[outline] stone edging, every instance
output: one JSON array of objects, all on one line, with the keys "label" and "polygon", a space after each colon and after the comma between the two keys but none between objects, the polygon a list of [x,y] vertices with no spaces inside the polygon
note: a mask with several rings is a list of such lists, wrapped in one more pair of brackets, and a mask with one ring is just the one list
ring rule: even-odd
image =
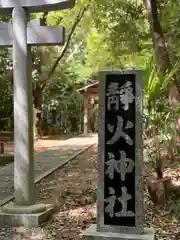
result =
[{"label": "stone edging", "polygon": [[14,155],[0,155],[0,167],[2,167],[14,161]]}]

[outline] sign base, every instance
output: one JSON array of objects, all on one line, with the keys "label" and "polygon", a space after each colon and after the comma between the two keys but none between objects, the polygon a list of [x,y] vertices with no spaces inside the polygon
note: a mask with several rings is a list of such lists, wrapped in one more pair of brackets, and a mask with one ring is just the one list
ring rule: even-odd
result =
[{"label": "sign base", "polygon": [[119,233],[107,232],[98,232],[97,230],[97,226],[98,225],[94,224],[90,226],[84,233],[83,239],[86,240],[122,240],[154,240],[155,238],[155,234],[153,229],[144,229],[144,234],[140,235],[141,234],[127,234],[129,233],[123,234]]}]

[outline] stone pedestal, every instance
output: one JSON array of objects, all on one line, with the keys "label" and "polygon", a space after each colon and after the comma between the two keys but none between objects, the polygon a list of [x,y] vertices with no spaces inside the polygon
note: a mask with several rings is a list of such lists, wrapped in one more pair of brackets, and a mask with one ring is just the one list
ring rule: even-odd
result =
[{"label": "stone pedestal", "polygon": [[3,227],[14,227],[23,226],[29,228],[33,227],[37,227],[50,218],[53,212],[53,207],[50,205],[41,204],[37,204],[29,206],[18,206],[12,203],[5,205],[0,212],[0,226]]},{"label": "stone pedestal", "polygon": [[97,225],[93,224],[95,225],[91,225],[84,233],[84,235],[83,239],[86,240],[122,240],[154,240],[155,238],[154,232],[153,229],[146,229],[144,230],[144,234],[127,234],[129,233],[124,234],[111,232],[98,232],[97,229]]}]

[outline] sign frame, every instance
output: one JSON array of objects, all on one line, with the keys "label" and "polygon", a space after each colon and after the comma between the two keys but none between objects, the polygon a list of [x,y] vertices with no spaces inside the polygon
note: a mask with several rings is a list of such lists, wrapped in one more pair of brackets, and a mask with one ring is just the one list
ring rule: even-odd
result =
[{"label": "sign frame", "polygon": [[[97,231],[100,232],[130,233],[135,234],[139,234],[143,233],[144,214],[143,201],[144,200],[143,195],[143,176],[142,172],[143,168],[143,153],[142,130],[142,111],[143,105],[142,101],[143,97],[143,92],[139,76],[140,70],[125,70],[105,71],[107,70],[99,72],[99,79],[100,83],[99,91],[100,101],[99,105],[100,110],[99,115],[99,157],[99,179],[97,209]],[[136,94],[135,99],[135,227],[131,227],[110,225],[104,225],[104,195],[105,181],[104,177],[105,167],[104,168],[105,162],[105,120],[106,108],[105,110],[106,102],[106,76],[109,74],[121,75],[128,74],[135,74],[135,90]]]}]

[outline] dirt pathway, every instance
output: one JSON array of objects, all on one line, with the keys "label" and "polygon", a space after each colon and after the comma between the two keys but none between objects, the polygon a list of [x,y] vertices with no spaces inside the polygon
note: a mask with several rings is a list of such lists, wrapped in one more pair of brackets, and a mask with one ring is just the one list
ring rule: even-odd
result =
[{"label": "dirt pathway", "polygon": [[[35,140],[34,143],[34,148],[35,152],[38,152],[42,150],[56,146],[61,140],[65,140],[74,136],[76,135],[74,134],[75,135],[71,134],[67,135],[69,134],[65,135],[49,136],[44,137],[41,139]],[[13,142],[7,142],[5,145],[5,153],[8,153],[13,152]]]},{"label": "dirt pathway", "polygon": [[[1,229],[0,234],[0,239],[7,240],[11,239],[16,240],[45,240],[49,239],[54,240],[81,240],[83,232],[90,224],[96,222],[96,200],[97,178],[97,147],[90,148],[90,150],[79,156],[70,163],[47,178],[37,185],[37,197],[38,201],[56,204],[56,212],[51,220],[40,228],[37,228],[29,230],[23,228],[5,229]],[[180,240],[180,222],[173,216],[164,210],[154,208],[149,200],[146,194],[145,197],[146,226],[154,227],[156,230],[158,240]]]}]

